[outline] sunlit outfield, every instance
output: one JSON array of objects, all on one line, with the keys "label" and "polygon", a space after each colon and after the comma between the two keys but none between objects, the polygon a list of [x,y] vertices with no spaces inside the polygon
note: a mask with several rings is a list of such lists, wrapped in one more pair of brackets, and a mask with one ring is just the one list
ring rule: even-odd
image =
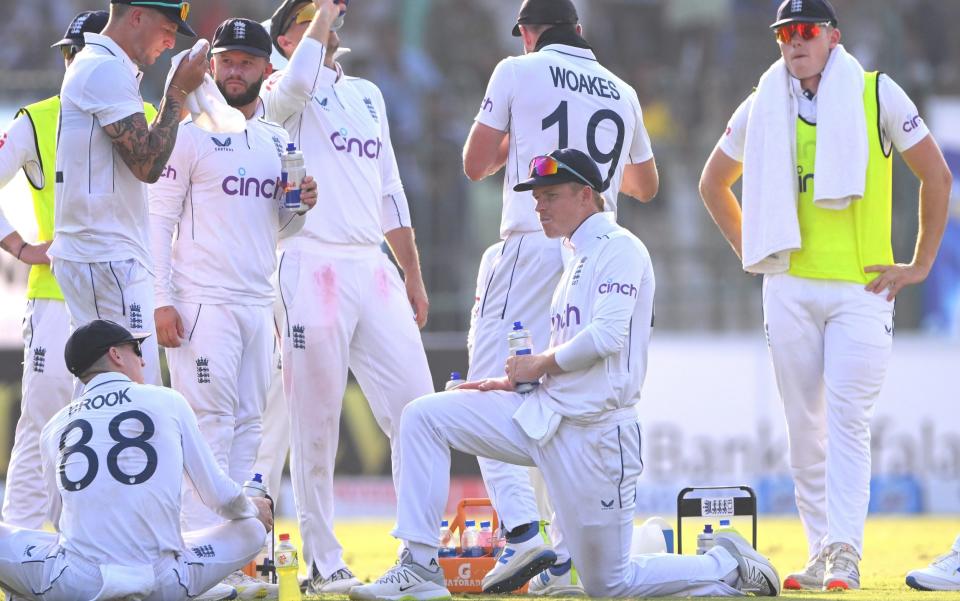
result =
[{"label": "sunlit outfield", "polygon": [[[904,575],[909,569],[925,566],[936,556],[948,550],[960,528],[960,516],[936,517],[871,517],[867,525],[864,561],[860,564],[863,590],[838,593],[788,593],[783,596],[789,599],[803,599],[859,601],[866,600],[919,600],[930,601],[942,599],[960,601],[960,592],[948,593],[919,592],[908,588],[904,583]],[[388,521],[352,521],[340,523],[336,530],[345,550],[346,561],[362,581],[374,580],[393,564],[396,558],[397,543],[389,534],[392,523]],[[806,559],[806,548],[800,524],[796,519],[774,518],[761,518],[759,528],[759,549],[770,557],[781,575],[800,568]],[[283,520],[278,526],[278,532],[288,532],[299,541],[295,523]],[[337,599],[337,596],[325,595],[323,599]],[[491,596],[468,596],[479,599]]]}]

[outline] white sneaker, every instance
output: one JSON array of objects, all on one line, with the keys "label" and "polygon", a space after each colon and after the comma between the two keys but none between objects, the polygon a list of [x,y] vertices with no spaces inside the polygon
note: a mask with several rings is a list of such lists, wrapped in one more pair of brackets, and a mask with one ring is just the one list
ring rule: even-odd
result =
[{"label": "white sneaker", "polygon": [[851,545],[837,542],[830,545],[824,550],[825,562],[825,570],[823,586],[823,590],[847,590],[860,588],[859,565],[859,556]]},{"label": "white sneaker", "polygon": [[221,583],[220,583],[203,593],[197,596],[191,598],[191,601],[227,601],[237,599],[238,593],[236,589],[231,586]]},{"label": "white sneaker", "polygon": [[350,599],[356,601],[446,601],[451,599],[451,594],[445,585],[444,574],[435,560],[431,560],[430,566],[423,566],[413,561],[412,555],[405,549],[397,563],[374,583],[354,587],[349,594]]},{"label": "white sneaker", "polygon": [[778,574],[769,560],[758,552],[741,536],[735,532],[721,532],[716,535],[716,544],[728,552],[738,562],[738,581],[735,587],[743,593],[752,593],[757,596],[777,596],[780,592],[780,582]]},{"label": "white sneaker", "polygon": [[825,566],[825,557],[823,552],[809,559],[806,565],[802,571],[789,574],[784,580],[783,585],[783,589],[790,590],[821,590],[824,582]]},{"label": "white sneaker", "polygon": [[326,578],[321,576],[314,565],[313,570],[313,575],[306,581],[306,593],[310,595],[331,594],[345,594],[350,593],[351,589],[362,584],[360,580],[356,578],[349,568],[345,567],[337,570],[333,574]]},{"label": "white sneaker", "polygon": [[507,541],[492,570],[486,574],[482,582],[482,589],[484,593],[508,593],[520,588],[534,576],[556,563],[557,557],[549,543],[544,527],[543,522],[538,525],[539,531],[531,538],[523,542],[516,543]]},{"label": "white sneaker", "polygon": [[906,584],[912,588],[925,591],[960,591],[960,536],[958,536],[952,548],[949,552],[938,557],[926,568],[910,571],[906,577]]},{"label": "white sneaker", "polygon": [[265,582],[247,575],[241,571],[236,571],[224,579],[223,583],[236,589],[237,593],[237,598],[244,601],[259,600],[268,601],[278,599],[278,585]]},{"label": "white sneaker", "polygon": [[557,570],[558,566],[554,566],[541,572],[529,581],[528,594],[538,596],[587,596],[576,569],[570,560],[563,565],[568,565],[567,569],[559,574],[555,574],[552,570]]}]

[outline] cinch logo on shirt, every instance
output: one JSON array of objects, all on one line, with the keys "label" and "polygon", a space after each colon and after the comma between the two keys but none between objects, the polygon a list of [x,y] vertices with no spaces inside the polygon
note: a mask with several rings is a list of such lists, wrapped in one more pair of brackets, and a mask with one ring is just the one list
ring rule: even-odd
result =
[{"label": "cinch logo on shirt", "polygon": [[902,128],[904,132],[908,133],[918,128],[923,121],[919,115],[915,115],[903,124]]},{"label": "cinch logo on shirt", "polygon": [[634,284],[622,284],[608,280],[607,282],[600,284],[598,290],[599,294],[619,294],[631,297],[636,297],[638,293],[638,290]]},{"label": "cinch logo on shirt", "polygon": [[338,151],[350,154],[356,152],[357,156],[361,158],[366,157],[366,158],[375,159],[379,158],[380,152],[382,147],[382,143],[379,137],[371,140],[364,140],[349,137],[348,131],[344,127],[331,135],[330,139],[334,147]]},{"label": "cinch logo on shirt", "polygon": [[564,313],[556,313],[551,318],[551,328],[555,331],[560,331],[572,326],[579,326],[581,322],[580,309],[573,305],[567,304]]},{"label": "cinch logo on shirt", "polygon": [[555,88],[568,89],[573,92],[585,93],[590,95],[619,100],[621,96],[614,82],[597,76],[589,76],[559,67],[549,66]]},{"label": "cinch logo on shirt", "polygon": [[239,168],[237,177],[232,175],[225,178],[222,183],[222,190],[227,196],[260,197],[267,199],[275,199],[279,187],[279,183],[277,179],[271,180],[260,180],[253,177],[247,178],[245,168]]},{"label": "cinch logo on shirt", "polygon": [[806,193],[808,190],[810,181],[815,179],[814,173],[804,174],[803,167],[799,166],[797,167],[798,181],[798,189],[800,193]]},{"label": "cinch logo on shirt", "polygon": [[165,169],[162,171],[161,176],[163,178],[175,180],[177,179],[177,171],[168,164]]},{"label": "cinch logo on shirt", "polygon": [[490,97],[486,97],[483,102],[481,110],[492,113],[493,107],[493,102]]}]

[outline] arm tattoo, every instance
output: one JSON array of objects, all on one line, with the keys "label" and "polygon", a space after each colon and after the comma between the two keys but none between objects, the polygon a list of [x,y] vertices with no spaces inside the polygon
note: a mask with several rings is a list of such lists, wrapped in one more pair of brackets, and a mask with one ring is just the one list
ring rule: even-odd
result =
[{"label": "arm tattoo", "polygon": [[138,179],[146,183],[155,183],[159,178],[172,152],[177,135],[182,103],[175,95],[168,94],[164,100],[160,112],[152,125],[148,127],[143,113],[137,113],[104,127],[104,131],[110,138],[114,147],[124,162]]}]

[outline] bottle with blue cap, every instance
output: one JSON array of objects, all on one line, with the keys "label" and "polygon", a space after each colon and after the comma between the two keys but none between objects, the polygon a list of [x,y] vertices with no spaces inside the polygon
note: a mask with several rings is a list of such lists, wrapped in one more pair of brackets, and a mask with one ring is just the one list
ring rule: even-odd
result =
[{"label": "bottle with blue cap", "polygon": [[306,176],[304,157],[303,153],[292,142],[288,144],[286,152],[281,155],[281,185],[283,197],[282,202],[282,207],[298,213],[304,212],[306,207],[302,206],[300,185]]},{"label": "bottle with blue cap", "polygon": [[458,386],[466,382],[466,380],[462,378],[460,371],[454,371],[450,373],[450,378],[445,385],[445,391],[453,390]]},{"label": "bottle with blue cap", "polygon": [[442,520],[440,528],[440,545],[438,551],[438,557],[456,557],[456,547],[453,541],[453,534],[450,529],[448,520]]},{"label": "bottle with blue cap", "polygon": [[479,544],[479,531],[477,528],[475,520],[466,520],[461,537],[461,557],[478,557],[482,556],[482,551]]},{"label": "bottle with blue cap", "polygon": [[[513,326],[513,330],[508,335],[508,345],[511,356],[528,355],[532,355],[532,337],[529,331],[525,329],[520,321],[516,321]],[[530,393],[540,382],[518,382],[515,386],[515,390],[520,393]]]},{"label": "bottle with blue cap", "polygon": [[715,546],[715,535],[711,524],[706,524],[702,533],[698,534],[697,539],[697,555],[701,555],[706,554],[709,550]]},{"label": "bottle with blue cap", "polygon": [[244,482],[242,486],[244,494],[249,497],[266,497],[268,494],[267,488],[262,479],[262,475],[259,473],[255,473],[251,479]]}]

